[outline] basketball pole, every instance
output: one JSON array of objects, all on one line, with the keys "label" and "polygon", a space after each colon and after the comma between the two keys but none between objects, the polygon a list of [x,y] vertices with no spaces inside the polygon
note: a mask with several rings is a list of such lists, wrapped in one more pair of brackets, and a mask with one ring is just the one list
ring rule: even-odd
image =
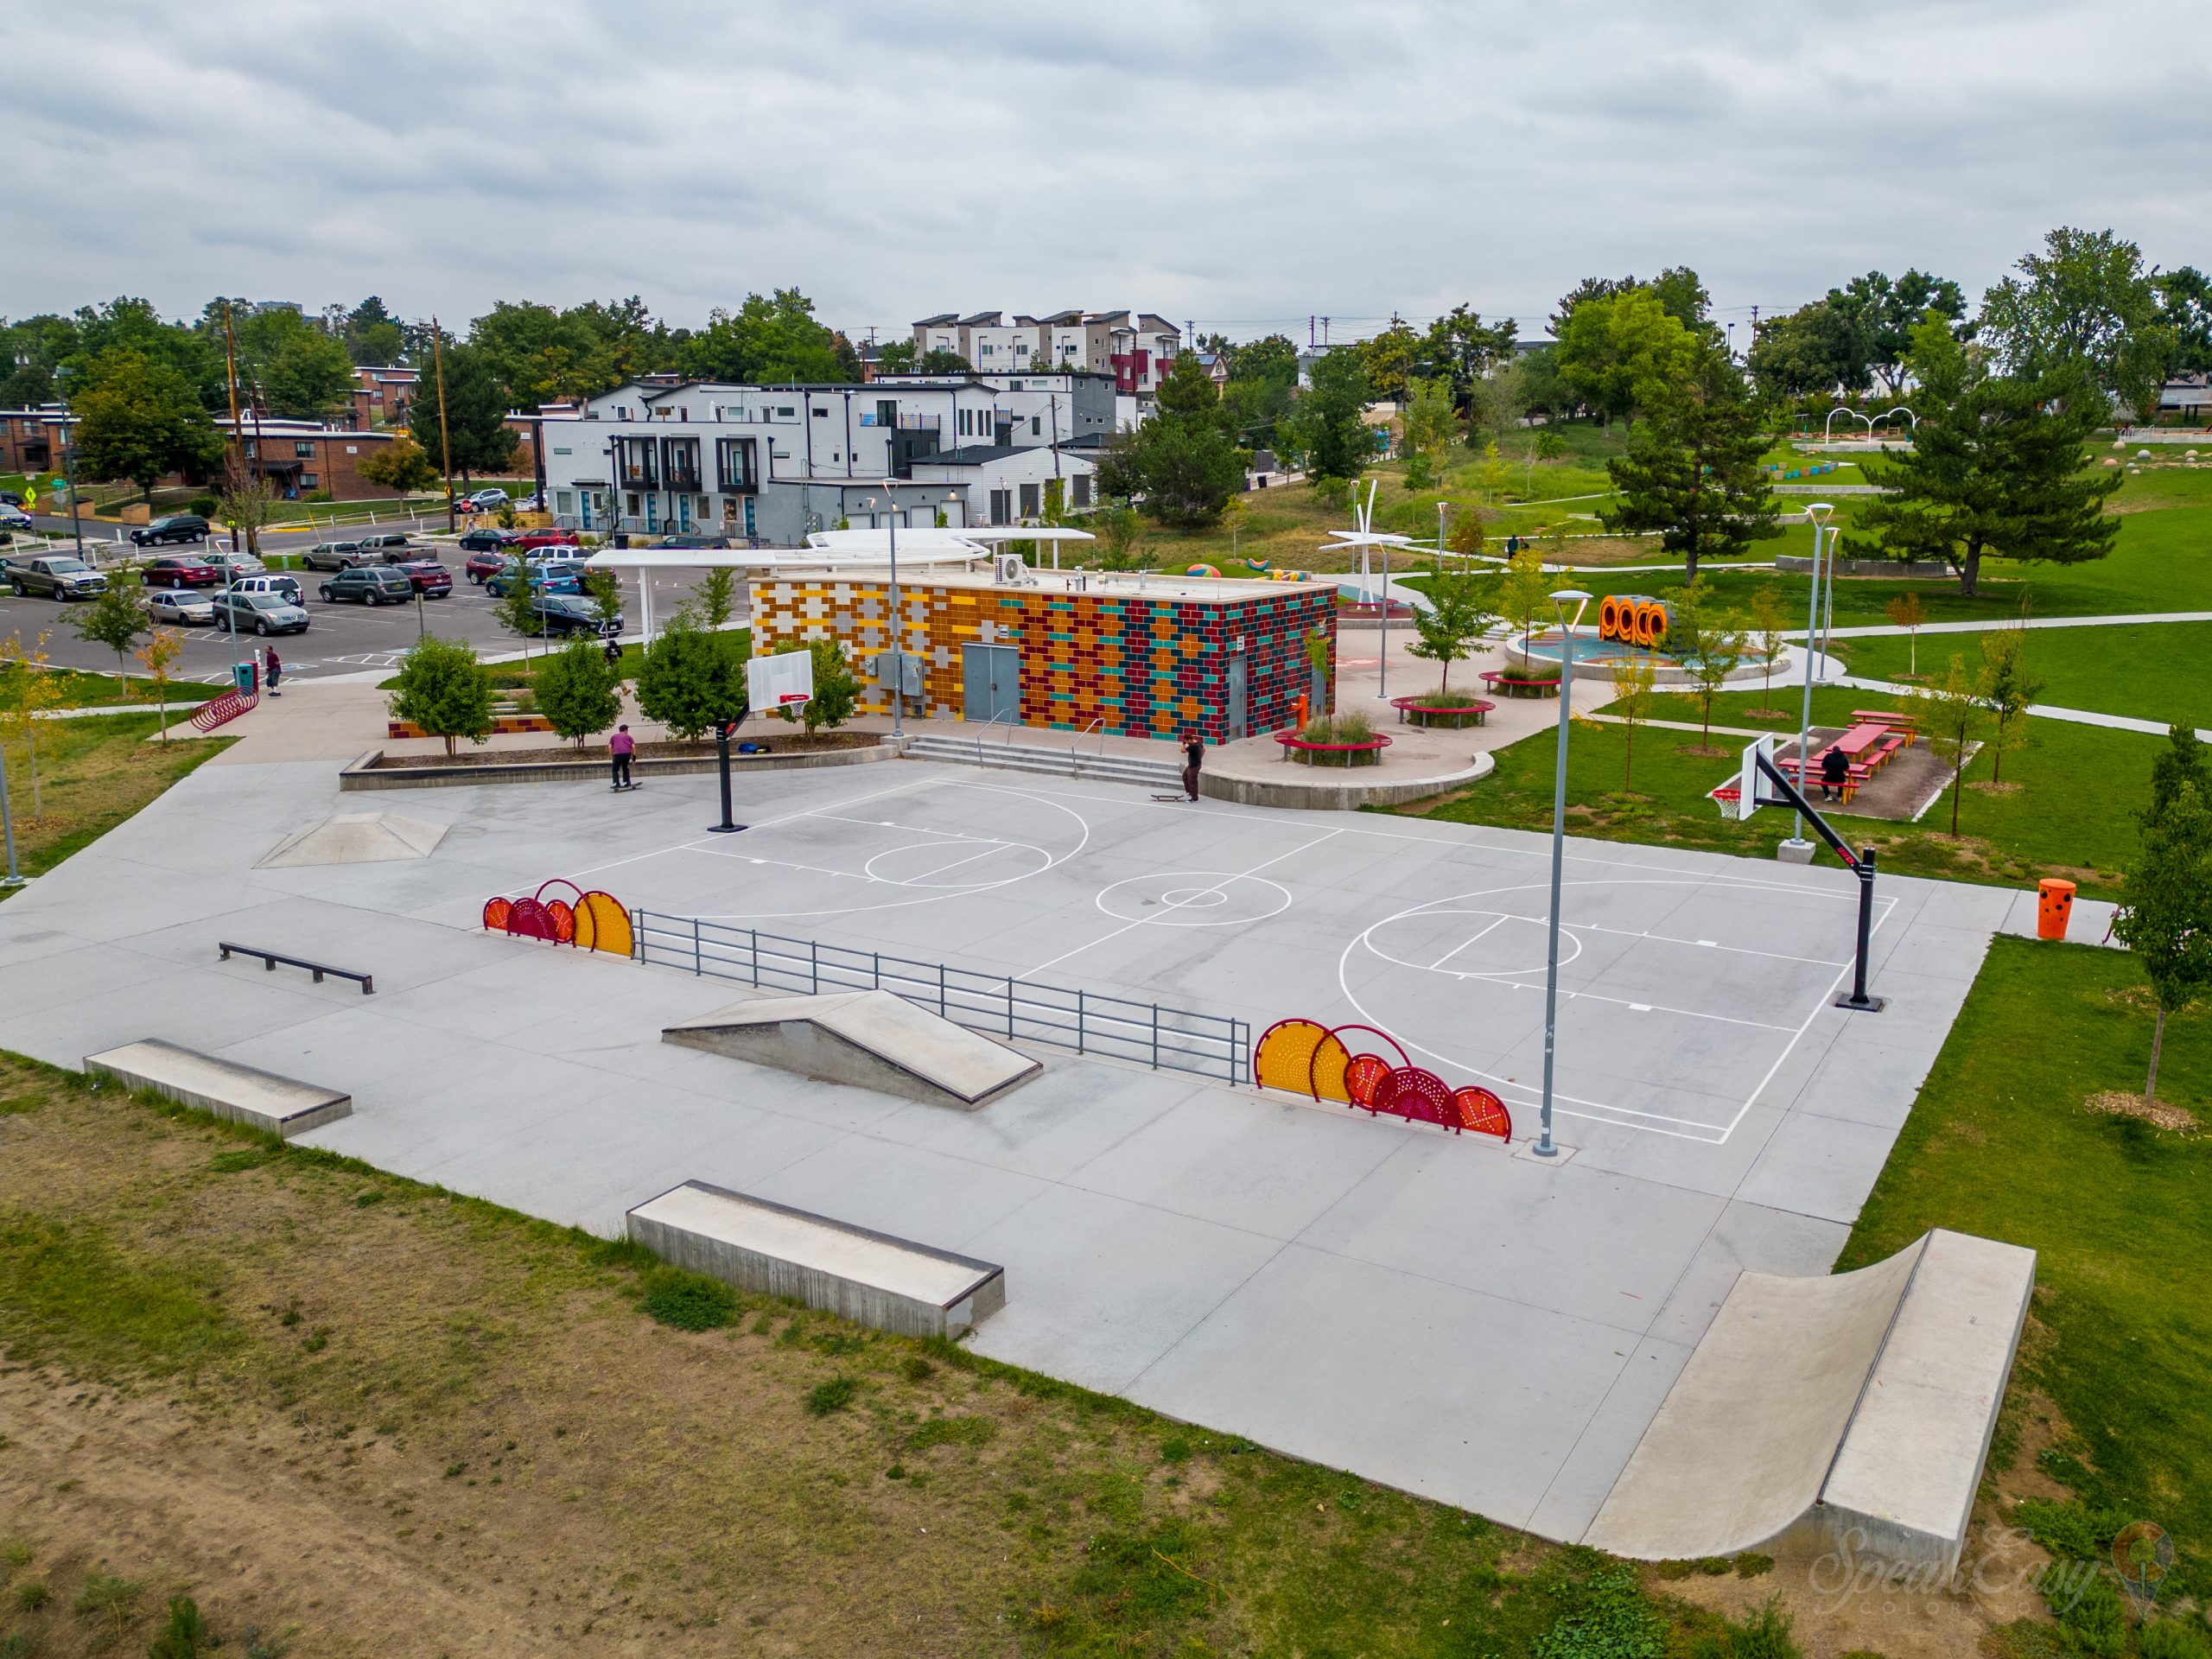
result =
[{"label": "basketball pole", "polygon": [[[1825,524],[1834,510],[1829,503],[1809,503],[1806,512],[1814,531],[1814,540],[1808,628],[1804,643],[1805,669],[1797,756],[1801,771],[1807,766],[1816,637],[1820,627],[1821,587],[1821,553]],[[1802,812],[1794,812],[1792,836],[1784,844],[1795,851],[1811,848],[1804,835],[1804,818]]]},{"label": "basketball pole", "polygon": [[1533,1150],[1538,1157],[1554,1158],[1559,1151],[1553,1136],[1554,1064],[1559,958],[1560,916],[1563,880],[1563,837],[1573,654],[1571,628],[1564,607],[1568,601],[1577,602],[1577,619],[1592,595],[1583,590],[1562,589],[1549,595],[1561,627],[1561,665],[1550,886],[1542,1085],[1540,1138]]}]

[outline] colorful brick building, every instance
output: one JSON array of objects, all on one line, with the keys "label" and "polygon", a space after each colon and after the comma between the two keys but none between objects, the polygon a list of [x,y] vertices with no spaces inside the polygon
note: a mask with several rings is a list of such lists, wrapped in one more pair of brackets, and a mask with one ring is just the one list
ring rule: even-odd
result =
[{"label": "colorful brick building", "polygon": [[[1194,728],[1216,743],[1294,725],[1300,696],[1327,697],[1335,680],[1335,589],[1328,586],[1228,579],[1037,573],[1024,583],[1001,583],[984,573],[935,572],[902,582],[903,649],[924,664],[919,696],[909,696],[908,713],[932,719],[1014,721],[1027,726],[1166,739]],[[841,641],[866,682],[862,711],[889,713],[889,689],[875,683],[875,662],[890,647],[888,576],[870,573],[755,581],[750,593],[755,652],[771,652],[786,641],[832,637]],[[1317,634],[1325,643],[1324,667],[1317,676],[1306,642]]]}]

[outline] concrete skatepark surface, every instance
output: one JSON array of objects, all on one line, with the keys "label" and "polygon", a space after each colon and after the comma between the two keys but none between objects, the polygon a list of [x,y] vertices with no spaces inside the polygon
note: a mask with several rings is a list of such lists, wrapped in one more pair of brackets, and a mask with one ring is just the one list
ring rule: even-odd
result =
[{"label": "concrete skatepark surface", "polygon": [[1018,1086],[1041,1070],[1040,1061],[881,989],[802,996],[760,998],[725,1007],[664,1029],[664,1041],[789,1071],[808,1077],[849,1084],[958,1109],[973,1110]]},{"label": "concrete skatepark surface", "polygon": [[[975,1337],[980,1351],[1564,1540],[1582,1537],[1739,1272],[1827,1273],[1977,971],[1991,933],[2032,915],[2032,894],[1885,876],[1873,951],[1885,1014],[1853,1016],[1828,1006],[1848,962],[1853,886],[1847,873],[1607,843],[1570,842],[1560,1045],[1562,1164],[1521,1156],[1540,1059],[1546,837],[1408,819],[1152,802],[1141,788],[1028,782],[925,762],[743,779],[744,836],[712,836],[714,779],[681,779],[647,791],[454,789],[410,798],[410,813],[449,827],[432,856],[406,861],[254,869],[256,857],[337,809],[335,739],[302,743],[280,721],[194,773],[143,812],[0,906],[0,995],[7,1046],[60,1065],[152,1033],[226,1058],[347,1089],[356,1114],[306,1139],[403,1173],[614,1236],[630,1207],[693,1179],[1004,1266],[1016,1294]],[[978,1112],[961,1114],[661,1043],[662,1028],[729,1004],[730,984],[480,931],[481,904],[560,874],[630,903],[1268,1022],[1288,1015],[1382,1024],[1453,1084],[1488,1077],[1515,1110],[1515,1148],[1172,1074],[1049,1052],[1040,1077]],[[375,973],[378,995],[213,958],[219,936]]]},{"label": "concrete skatepark surface", "polygon": [[1827,1548],[1849,1540],[1853,1554],[1878,1554],[1948,1574],[1955,1567],[2034,1285],[2032,1250],[1939,1230],[1885,1261],[1851,1273],[1815,1278],[1744,1273],[1700,1344],[1583,1541],[1615,1553],[1649,1559],[1715,1557],[1799,1535]]}]

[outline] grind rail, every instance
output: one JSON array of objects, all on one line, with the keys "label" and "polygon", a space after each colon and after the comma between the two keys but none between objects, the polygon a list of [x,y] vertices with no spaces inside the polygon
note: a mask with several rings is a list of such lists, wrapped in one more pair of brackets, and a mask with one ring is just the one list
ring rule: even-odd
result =
[{"label": "grind rail", "polygon": [[884,989],[965,1027],[1017,1041],[1026,1040],[1241,1084],[1250,1077],[1250,1027],[1247,1021],[849,947],[765,933],[754,929],[639,910],[632,912],[637,959],[767,988],[812,995],[853,989]]}]

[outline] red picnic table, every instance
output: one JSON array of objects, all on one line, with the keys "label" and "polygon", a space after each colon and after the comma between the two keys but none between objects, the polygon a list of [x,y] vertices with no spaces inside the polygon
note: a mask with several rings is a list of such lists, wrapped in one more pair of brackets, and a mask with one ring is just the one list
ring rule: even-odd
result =
[{"label": "red picnic table", "polygon": [[1891,734],[1891,728],[1885,725],[1869,722],[1854,725],[1835,739],[1831,746],[1855,760],[1866,750]]}]

